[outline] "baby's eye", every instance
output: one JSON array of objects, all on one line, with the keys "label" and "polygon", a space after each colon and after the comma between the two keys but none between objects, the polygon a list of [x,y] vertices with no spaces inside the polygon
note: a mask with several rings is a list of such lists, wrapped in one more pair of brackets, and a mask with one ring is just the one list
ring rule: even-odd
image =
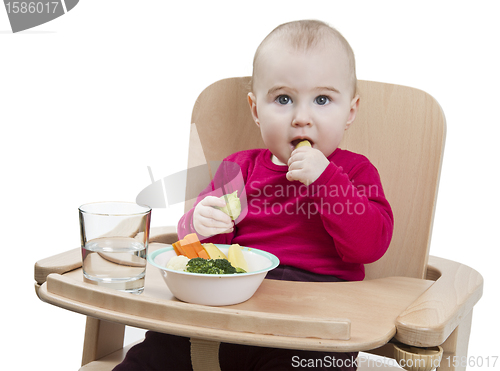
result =
[{"label": "baby's eye", "polygon": [[280,95],[274,100],[278,103],[282,105],[290,104],[292,102],[291,98],[287,95]]},{"label": "baby's eye", "polygon": [[319,105],[325,105],[330,102],[330,100],[327,96],[321,95],[315,98],[315,103]]}]

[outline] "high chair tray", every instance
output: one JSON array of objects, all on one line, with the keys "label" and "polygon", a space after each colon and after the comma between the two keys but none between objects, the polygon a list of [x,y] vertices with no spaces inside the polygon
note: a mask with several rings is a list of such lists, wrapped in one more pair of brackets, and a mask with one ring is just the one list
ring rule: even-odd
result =
[{"label": "high chair tray", "polygon": [[[245,302],[231,306],[215,307],[187,303],[174,299],[156,267],[148,265],[144,292],[139,295],[125,293],[84,282],[81,268],[62,274],[50,274],[37,292],[41,299],[57,306],[96,318],[171,334],[202,339],[252,345],[294,349],[341,351],[354,351],[374,349],[387,343],[396,333],[396,318],[432,285],[433,281],[403,277],[392,277],[360,282],[318,283],[265,280],[252,298]],[[159,248],[155,244],[151,244],[150,249]],[[364,298],[362,304],[354,298]]]}]

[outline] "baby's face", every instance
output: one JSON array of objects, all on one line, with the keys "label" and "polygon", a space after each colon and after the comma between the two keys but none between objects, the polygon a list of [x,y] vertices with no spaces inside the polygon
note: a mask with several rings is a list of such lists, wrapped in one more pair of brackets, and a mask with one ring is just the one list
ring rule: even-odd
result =
[{"label": "baby's face", "polygon": [[352,88],[347,57],[341,47],[315,47],[307,51],[298,51],[286,45],[276,43],[264,50],[259,59],[254,76],[253,92],[249,94],[249,101],[254,118],[260,129],[265,144],[279,161],[286,164],[297,143],[304,139],[308,139],[314,148],[318,149],[327,157],[337,148],[347,127],[354,119],[356,113],[358,98],[352,96]]}]

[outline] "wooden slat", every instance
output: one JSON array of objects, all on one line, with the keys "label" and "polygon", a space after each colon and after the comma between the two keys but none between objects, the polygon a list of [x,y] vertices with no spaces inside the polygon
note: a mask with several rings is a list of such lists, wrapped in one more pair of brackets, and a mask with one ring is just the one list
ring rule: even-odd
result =
[{"label": "wooden slat", "polygon": [[156,243],[171,244],[177,241],[178,239],[176,230],[176,226],[164,226],[162,227],[152,227],[150,231],[149,240],[149,244]]},{"label": "wooden slat", "polygon": [[359,81],[360,106],[356,119],[347,131],[340,147],[365,155],[377,168],[380,174],[384,191],[393,211],[395,223],[393,237],[388,251],[379,261],[365,266],[367,278],[402,275],[411,277],[424,278],[427,264],[434,213],[444,148],[446,126],[443,112],[437,101],[430,95],[420,90],[404,86],[367,81]]},{"label": "wooden slat", "polygon": [[443,349],[443,354],[442,359],[437,371],[465,371],[469,362],[463,362],[463,360],[467,360],[469,337],[470,337],[472,317],[473,312],[471,311],[462,319],[459,325],[441,346]]},{"label": "wooden slat", "polygon": [[123,343],[125,327],[124,325],[117,323],[105,321],[91,317],[87,317],[83,352],[82,357],[82,366],[106,356],[123,348]]},{"label": "wooden slat", "polygon": [[35,280],[38,285],[43,284],[46,280],[47,276],[52,273],[62,274],[81,267],[82,263],[81,248],[76,248],[71,250],[43,259],[35,263],[34,272]]},{"label": "wooden slat", "polygon": [[[52,273],[63,274],[72,270],[80,268],[82,264],[81,248],[74,248],[74,249],[43,259],[35,263],[34,270],[34,275],[37,288],[46,281],[47,276]],[[151,228],[149,238],[150,244],[157,243],[172,243],[176,241],[177,237],[175,226],[166,226],[162,227],[155,227]]]},{"label": "wooden slat", "polygon": [[429,263],[434,271],[440,271],[440,276],[435,284],[406,309],[397,319],[397,339],[403,343],[416,346],[434,346],[443,343],[471,311],[482,295],[483,289],[483,278],[478,272],[468,266],[437,257],[431,257]]},{"label": "wooden slat", "polygon": [[126,355],[129,349],[141,341],[141,339],[122,348],[104,357],[86,364],[79,369],[79,371],[110,371],[117,365],[122,362]]},{"label": "wooden slat", "polygon": [[[323,283],[296,282],[265,280],[254,296],[244,303],[223,307],[210,307],[181,302],[173,298],[157,269],[148,264],[145,292],[140,295],[132,295],[100,287],[83,282],[81,271],[73,271],[63,276],[51,275],[39,291],[42,299],[59,306],[85,314],[90,314],[103,319],[142,328],[202,339],[296,349],[351,351],[377,348],[391,339],[395,333],[395,318],[433,283],[428,281],[403,277],[393,277],[360,282]],[[345,340],[345,329],[350,321],[350,340]],[[310,328],[314,321],[321,325]],[[363,306],[358,300],[363,297]]]}]

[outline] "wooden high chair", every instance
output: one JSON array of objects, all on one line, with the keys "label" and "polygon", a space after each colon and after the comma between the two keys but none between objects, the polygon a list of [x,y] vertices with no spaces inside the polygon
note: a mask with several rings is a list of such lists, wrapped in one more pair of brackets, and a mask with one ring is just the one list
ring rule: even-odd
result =
[{"label": "wooden high chair", "polygon": [[[128,348],[122,349],[125,325],[191,337],[193,366],[195,370],[217,369],[217,349],[220,341],[295,349],[340,351],[363,351],[398,359],[407,356],[418,357],[419,349],[426,348],[427,353],[444,351],[438,370],[458,370],[466,367],[452,360],[466,356],[473,308],[482,295],[483,279],[479,273],[465,265],[428,255],[445,138],[445,120],[439,104],[425,92],[413,88],[367,81],[359,81],[360,107],[355,121],[346,133],[340,147],[366,155],[379,170],[385,193],[392,207],[395,220],[394,236],[388,251],[381,260],[366,266],[366,278],[363,282],[312,283],[265,280],[255,295],[247,302],[232,306],[214,308],[180,302],[172,298],[156,270],[148,266],[145,292],[140,295],[131,295],[84,283],[82,278],[80,248],[43,260],[35,265],[36,292],[42,300],[88,316],[82,364],[82,370],[111,370],[123,357]],[[252,119],[246,97],[249,87],[249,77],[221,80],[205,89],[198,98],[193,111],[188,164],[190,168],[211,161],[218,161],[237,151],[264,146],[258,129]],[[176,241],[175,227],[152,230],[150,249]],[[206,186],[208,179],[188,179],[188,193],[196,194]],[[278,317],[282,326],[266,332],[266,327],[276,324]],[[187,200],[185,207],[188,211],[195,200]],[[203,320],[210,317],[209,328]],[[308,302],[301,299],[307,294]]]}]

